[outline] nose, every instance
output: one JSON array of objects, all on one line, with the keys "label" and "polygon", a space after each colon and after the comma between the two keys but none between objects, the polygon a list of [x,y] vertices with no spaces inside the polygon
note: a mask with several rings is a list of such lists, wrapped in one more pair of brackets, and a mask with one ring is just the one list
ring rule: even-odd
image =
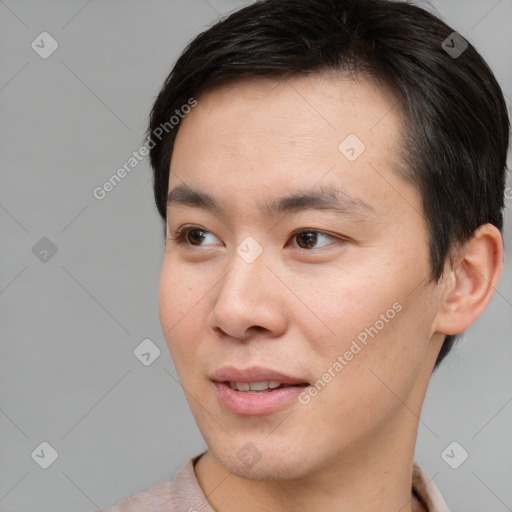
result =
[{"label": "nose", "polygon": [[267,265],[268,263],[263,253],[256,261],[249,263],[245,261],[238,254],[234,254],[231,268],[220,281],[215,302],[208,319],[208,326],[218,337],[230,337],[242,340],[246,340],[255,334],[260,337],[264,332],[267,337],[279,336],[286,330],[287,318],[283,309],[285,294],[282,285]]}]

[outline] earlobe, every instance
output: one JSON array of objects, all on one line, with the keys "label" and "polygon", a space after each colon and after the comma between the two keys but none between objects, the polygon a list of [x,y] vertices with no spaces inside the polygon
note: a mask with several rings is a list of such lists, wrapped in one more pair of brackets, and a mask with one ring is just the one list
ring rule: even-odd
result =
[{"label": "earlobe", "polygon": [[445,285],[438,314],[434,326],[436,332],[449,335],[462,333],[482,314],[492,299],[503,268],[503,240],[500,232],[494,225],[486,224],[478,228],[471,239],[466,242],[457,253],[457,257],[454,265],[445,270]]}]

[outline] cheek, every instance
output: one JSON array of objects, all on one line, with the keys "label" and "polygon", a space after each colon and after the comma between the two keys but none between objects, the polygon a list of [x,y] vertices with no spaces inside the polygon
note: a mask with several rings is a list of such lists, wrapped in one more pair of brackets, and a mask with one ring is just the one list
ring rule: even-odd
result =
[{"label": "cheek", "polygon": [[160,275],[158,295],[159,313],[161,325],[166,340],[173,326],[184,314],[184,304],[179,302],[176,298],[183,293],[184,283],[178,279],[176,275],[172,271],[172,267],[164,262]]},{"label": "cheek", "polygon": [[[386,316],[388,323],[379,319],[380,310],[375,306],[373,311],[377,313],[377,319],[371,319],[367,312],[359,317],[361,329],[352,318],[351,333],[343,333],[328,357],[324,351],[321,357],[322,364],[317,365],[317,376],[318,397],[311,398],[311,405],[328,418],[323,427],[327,437],[332,436],[332,442],[337,443],[338,425],[345,424],[347,436],[359,436],[362,430],[370,431],[384,424],[400,411],[404,409],[404,401],[413,411],[416,407],[413,389],[425,359],[429,333],[427,324],[422,325],[416,306],[402,297],[400,311],[395,310]],[[348,417],[353,420],[349,424],[345,423]],[[384,308],[382,313],[392,310]],[[340,333],[343,326],[340,322]],[[360,333],[364,335],[358,339]]]},{"label": "cheek", "polygon": [[160,322],[164,336],[172,356],[179,356],[186,342],[187,353],[193,353],[194,347],[199,344],[200,337],[199,333],[201,325],[204,325],[201,311],[204,311],[204,301],[205,291],[201,289],[196,275],[190,273],[169,261],[164,261],[160,276],[158,296]]},{"label": "cheek", "polygon": [[[311,318],[313,322],[310,326],[316,328],[315,336],[311,330],[309,338],[318,341],[318,348],[331,346],[337,350],[343,350],[359,334],[379,320],[381,314],[386,314],[400,296],[399,288],[387,271],[378,268],[374,273],[368,264],[365,268],[349,269],[331,269],[327,272],[317,272],[315,278],[305,283],[298,282],[294,283],[294,289],[299,297],[305,297],[304,303],[313,314]],[[385,318],[390,322],[388,317],[395,317],[395,309]],[[308,328],[307,324],[302,321],[302,328]]]},{"label": "cheek", "polygon": [[382,252],[366,259],[348,270],[338,268],[326,275],[318,273],[315,280],[311,280],[303,290],[308,299],[307,305],[322,321],[324,325],[314,322],[315,327],[323,327],[314,332],[302,323],[309,332],[305,333],[312,342],[313,349],[323,362],[335,361],[337,356],[346,353],[352,367],[361,365],[381,368],[384,362],[394,368],[413,363],[423,356],[430,336],[430,323],[433,317],[433,310],[427,292],[421,284],[428,268],[419,262],[414,266],[402,255],[401,262]]}]

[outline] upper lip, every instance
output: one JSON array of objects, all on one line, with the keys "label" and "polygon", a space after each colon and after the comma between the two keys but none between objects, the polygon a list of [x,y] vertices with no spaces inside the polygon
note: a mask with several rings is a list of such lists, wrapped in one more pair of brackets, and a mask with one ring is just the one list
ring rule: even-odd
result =
[{"label": "upper lip", "polygon": [[245,383],[267,381],[274,381],[289,385],[300,384],[308,384],[304,379],[292,377],[272,369],[256,366],[248,367],[243,369],[232,366],[224,366],[214,371],[211,378],[215,381],[220,382],[230,382]]}]

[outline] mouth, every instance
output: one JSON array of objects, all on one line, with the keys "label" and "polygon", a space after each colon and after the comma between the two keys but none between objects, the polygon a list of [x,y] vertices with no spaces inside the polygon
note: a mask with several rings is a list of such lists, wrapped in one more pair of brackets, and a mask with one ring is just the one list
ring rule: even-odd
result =
[{"label": "mouth", "polygon": [[254,394],[268,393],[278,389],[282,389],[290,387],[304,387],[309,385],[308,383],[292,384],[288,384],[277,381],[271,381],[240,382],[230,381],[224,381],[224,384],[228,385],[232,389],[240,392]]},{"label": "mouth", "polygon": [[232,366],[228,366],[219,369],[214,372],[211,378],[215,386],[219,403],[223,409],[237,416],[253,416],[270,414],[277,411],[298,401],[298,397],[303,390],[310,385],[305,379],[294,377],[263,367],[252,367],[244,369],[239,369]]},{"label": "mouth", "polygon": [[230,385],[235,385],[237,390],[242,391],[259,391],[267,389],[274,389],[280,386],[284,386],[305,385],[309,384],[305,379],[288,375],[272,369],[259,366],[253,366],[245,368],[239,368],[230,365],[222,367],[214,371],[210,379],[217,382],[226,382]]}]

